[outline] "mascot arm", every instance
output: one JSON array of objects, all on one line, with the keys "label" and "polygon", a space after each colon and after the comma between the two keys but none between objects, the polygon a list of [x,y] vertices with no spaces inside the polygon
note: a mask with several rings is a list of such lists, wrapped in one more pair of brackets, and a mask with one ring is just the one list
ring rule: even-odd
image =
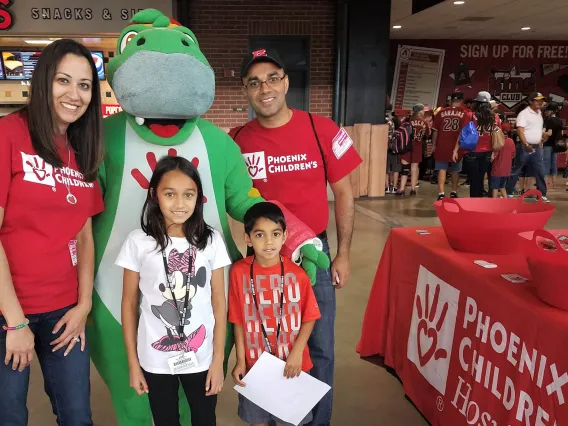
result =
[{"label": "mascot arm", "polygon": [[98,174],[98,182],[102,193],[103,199],[106,191],[107,180],[106,179],[106,168],[105,163],[103,160],[99,169]]},{"label": "mascot arm", "polygon": [[228,214],[234,219],[243,223],[245,213],[255,204],[265,201],[261,196],[258,190],[253,187],[251,178],[248,174],[242,155],[239,148],[233,140],[227,135],[228,142],[225,145],[226,148],[224,154],[227,160],[225,183],[225,203]]}]

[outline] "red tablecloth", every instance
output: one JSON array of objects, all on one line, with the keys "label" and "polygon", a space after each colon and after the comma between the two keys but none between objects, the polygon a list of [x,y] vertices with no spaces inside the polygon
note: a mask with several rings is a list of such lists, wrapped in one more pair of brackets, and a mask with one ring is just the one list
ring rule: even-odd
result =
[{"label": "red tablecloth", "polygon": [[[366,309],[361,339],[357,348],[361,356],[382,355],[387,365],[393,368],[402,381],[405,392],[432,425],[449,426],[467,425],[492,426],[568,426],[568,313],[546,305],[538,299],[533,283],[515,284],[503,279],[501,274],[516,273],[531,279],[528,267],[523,256],[491,256],[457,253],[450,248],[442,228],[426,228],[431,235],[419,235],[414,228],[393,229],[385,246]],[[486,269],[474,264],[474,260],[485,260],[499,265],[496,269]]]}]

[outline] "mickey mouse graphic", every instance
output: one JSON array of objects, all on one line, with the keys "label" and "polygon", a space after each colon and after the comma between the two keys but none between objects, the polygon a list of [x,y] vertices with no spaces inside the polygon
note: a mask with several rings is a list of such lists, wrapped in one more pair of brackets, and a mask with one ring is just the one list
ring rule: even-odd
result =
[{"label": "mickey mouse graphic", "polygon": [[188,248],[181,256],[175,247],[169,254],[168,259],[169,280],[170,286],[161,282],[158,288],[166,300],[159,306],[151,305],[152,313],[163,322],[166,328],[166,335],[151,345],[154,349],[164,352],[180,351],[195,352],[202,346],[206,336],[206,329],[203,324],[190,334],[182,341],[178,332],[179,321],[183,313],[187,286],[189,286],[188,305],[184,322],[184,327],[190,324],[192,306],[191,301],[197,293],[198,287],[204,288],[206,281],[206,268],[201,266],[192,277],[189,265],[190,254],[192,258],[191,264],[195,265],[195,250],[191,253],[192,249]]}]

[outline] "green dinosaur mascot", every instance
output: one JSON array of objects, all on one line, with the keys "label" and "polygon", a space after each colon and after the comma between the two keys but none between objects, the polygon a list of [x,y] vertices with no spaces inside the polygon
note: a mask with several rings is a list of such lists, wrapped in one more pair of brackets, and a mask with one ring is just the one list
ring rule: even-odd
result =
[{"label": "green dinosaur mascot", "polygon": [[[164,155],[179,155],[190,159],[200,173],[206,199],[204,214],[207,223],[222,233],[233,262],[241,256],[231,236],[227,214],[241,222],[247,209],[256,203],[264,201],[253,187],[239,148],[225,132],[201,117],[212,105],[215,89],[214,72],[200,49],[193,33],[157,10],[147,9],[136,14],[118,38],[117,54],[108,64],[109,81],[124,111],[104,120],[106,156],[100,171],[100,181],[105,203],[105,212],[94,219],[95,253],[95,288],[92,311],[88,327],[88,335],[93,362],[109,389],[120,426],[151,426],[152,422],[147,395],[139,396],[129,386],[129,372],[121,325],[122,269],[113,265],[122,244],[131,231],[140,227],[140,212],[146,196],[150,177],[157,160]],[[328,267],[329,259],[311,243],[315,241],[300,232],[296,237],[296,249],[303,254],[303,265],[313,282],[316,267]],[[184,397],[180,399],[181,424],[190,425],[189,409]],[[232,329],[228,328],[226,359],[232,347]]]}]

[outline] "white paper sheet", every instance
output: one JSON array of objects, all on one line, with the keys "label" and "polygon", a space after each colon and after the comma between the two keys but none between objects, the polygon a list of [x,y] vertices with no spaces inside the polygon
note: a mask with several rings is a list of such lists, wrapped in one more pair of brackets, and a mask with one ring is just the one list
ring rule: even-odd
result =
[{"label": "white paper sheet", "polygon": [[283,421],[298,425],[331,388],[326,384],[303,372],[299,377],[292,379],[285,379],[284,374],[285,362],[265,351],[243,379],[247,387],[235,386],[235,390],[254,403]]}]

